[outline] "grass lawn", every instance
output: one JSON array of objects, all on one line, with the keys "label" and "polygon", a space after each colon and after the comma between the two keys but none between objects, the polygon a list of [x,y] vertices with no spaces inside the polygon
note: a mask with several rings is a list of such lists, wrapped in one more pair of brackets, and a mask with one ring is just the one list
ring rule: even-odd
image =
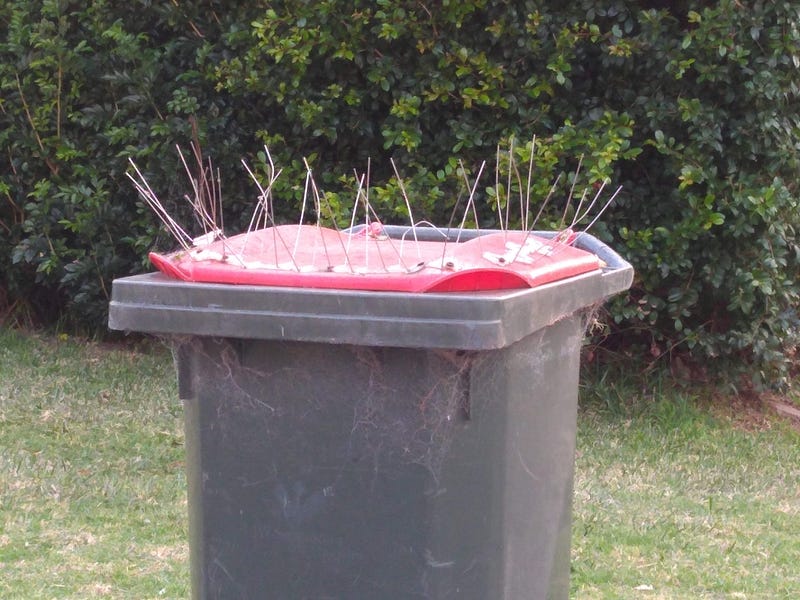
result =
[{"label": "grass lawn", "polygon": [[22,336],[0,331],[0,599],[95,598],[188,598],[188,560],[182,418],[169,354],[161,350],[154,354],[48,338]]},{"label": "grass lawn", "polygon": [[[155,343],[143,351],[0,331],[0,598],[188,598],[188,557],[182,419],[169,352]],[[673,389],[650,389],[599,380],[585,386],[579,425],[573,536],[572,597],[576,599],[745,599],[800,598],[800,434],[783,421],[704,402]]]},{"label": "grass lawn", "polygon": [[572,596],[577,599],[779,599],[800,598],[800,433],[784,420],[763,415],[752,407],[714,404],[704,406],[697,398],[673,390],[634,394],[600,385],[585,392],[579,422],[574,506]]}]

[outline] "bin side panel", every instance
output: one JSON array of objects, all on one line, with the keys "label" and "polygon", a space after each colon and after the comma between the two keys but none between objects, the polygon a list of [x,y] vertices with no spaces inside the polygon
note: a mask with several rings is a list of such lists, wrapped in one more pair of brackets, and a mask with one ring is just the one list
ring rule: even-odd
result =
[{"label": "bin side panel", "polygon": [[577,355],[581,335],[575,319],[567,319],[501,351],[476,352],[381,348],[296,342],[194,338],[181,340],[177,358],[186,413],[193,592],[195,598],[261,598],[267,589],[271,598],[532,598],[565,597],[569,565],[569,515],[574,444]]},{"label": "bin side panel", "polygon": [[573,316],[544,329],[503,350],[479,355],[471,371],[470,418],[456,433],[440,481],[439,492],[433,502],[428,576],[432,598],[468,598],[537,599],[568,598],[572,493],[576,423],[579,353],[582,330],[580,317]]},{"label": "bin side panel", "polygon": [[507,357],[509,420],[505,440],[504,528],[508,535],[505,540],[504,581],[503,598],[567,598],[569,593],[570,545],[580,349],[583,330],[580,317],[573,316],[544,329],[539,340],[529,338],[520,343],[520,348]]},{"label": "bin side panel", "polygon": [[191,544],[196,598],[252,598],[269,588],[272,598],[330,597],[343,598],[427,597],[424,580],[428,531],[428,506],[460,411],[466,354],[289,342],[236,341],[196,337],[179,351],[183,376],[193,380],[180,388],[194,392],[186,401],[188,435],[197,451],[190,455],[189,478],[196,497],[190,498]]}]

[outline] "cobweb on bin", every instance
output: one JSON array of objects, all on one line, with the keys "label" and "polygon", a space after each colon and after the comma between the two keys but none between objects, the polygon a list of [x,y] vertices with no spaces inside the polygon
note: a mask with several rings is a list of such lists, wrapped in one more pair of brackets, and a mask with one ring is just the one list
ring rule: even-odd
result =
[{"label": "cobweb on bin", "polygon": [[[343,472],[357,470],[377,475],[415,467],[428,474],[432,494],[438,487],[455,441],[471,444],[476,435],[492,437],[490,422],[497,423],[495,397],[503,397],[508,357],[513,356],[514,368],[538,369],[540,354],[555,351],[534,341],[523,353],[518,350],[484,351],[428,350],[294,342],[239,340],[191,336],[171,338],[183,399],[197,399],[210,410],[216,434],[225,446],[234,446],[242,456],[263,454],[265,446],[279,449],[282,462],[269,467],[322,493],[334,493]],[[578,315],[584,326],[591,318],[591,309]],[[582,336],[584,329],[578,326],[573,335]],[[537,340],[548,326],[534,334]],[[577,338],[564,347],[580,343]],[[533,378],[547,377],[541,372]]]},{"label": "cobweb on bin", "polygon": [[397,389],[397,380],[383,374],[384,365],[379,360],[381,353],[368,348],[356,348],[357,359],[368,365],[370,376],[365,392],[355,400],[353,407],[353,421],[350,443],[358,449],[367,450],[377,470],[384,462],[414,464],[425,468],[437,482],[455,433],[469,418],[472,408],[470,402],[471,370],[477,361],[485,360],[485,356],[470,352],[441,350],[430,353],[425,369],[416,382],[406,379],[404,389]]},{"label": "cobweb on bin", "polygon": [[[278,354],[296,355],[281,363],[272,362],[275,354],[265,357],[257,364],[242,358],[242,349],[236,340],[177,336],[170,340],[184,399],[196,397],[200,389],[203,397],[214,405],[214,422],[222,439],[248,453],[248,449],[274,443],[297,455],[297,462],[317,460],[328,463],[330,486],[335,484],[337,470],[352,468],[357,457],[361,466],[376,473],[385,469],[414,465],[426,470],[436,485],[455,436],[474,415],[487,407],[472,405],[472,371],[492,360],[492,353],[441,350],[423,351],[413,349],[314,344],[291,342],[272,350]],[[339,355],[328,368],[318,368],[325,352]],[[309,448],[326,447],[329,454],[309,458]],[[291,368],[286,364],[303,355],[307,358]],[[303,441],[303,435],[329,437]],[[252,354],[262,354],[257,346]]]}]

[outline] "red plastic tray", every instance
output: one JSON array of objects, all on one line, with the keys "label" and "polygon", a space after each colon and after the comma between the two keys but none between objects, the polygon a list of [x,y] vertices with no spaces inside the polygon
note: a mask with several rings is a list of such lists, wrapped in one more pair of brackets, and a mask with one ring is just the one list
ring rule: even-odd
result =
[{"label": "red plastic tray", "polygon": [[597,256],[557,240],[546,239],[521,231],[510,231],[481,235],[466,242],[416,241],[411,231],[402,239],[389,239],[377,227],[352,234],[310,225],[282,225],[235,236],[193,249],[166,254],[150,253],[150,259],[160,271],[173,278],[194,282],[356,290],[412,292],[455,292],[528,288],[599,269],[601,264]]}]

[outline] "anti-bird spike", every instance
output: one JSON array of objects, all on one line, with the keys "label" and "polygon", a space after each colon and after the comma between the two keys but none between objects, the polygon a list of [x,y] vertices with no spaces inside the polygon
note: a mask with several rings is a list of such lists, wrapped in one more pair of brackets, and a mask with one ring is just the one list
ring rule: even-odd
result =
[{"label": "anti-bird spike", "polygon": [[[494,193],[500,231],[481,230],[477,204],[485,162],[481,164],[472,182],[463,163],[459,161],[458,177],[462,178],[468,196],[456,235],[449,234],[461,202],[456,202],[446,233],[427,221],[414,219],[412,198],[395,163],[391,161],[411,226],[400,228],[384,226],[369,199],[371,163],[368,159],[366,175],[355,174],[357,186],[349,229],[342,232],[327,196],[318,188],[307,160],[300,222],[296,225],[278,225],[275,220],[274,185],[281,173],[266,147],[267,181],[263,186],[245,160],[242,164],[260,192],[246,231],[226,239],[216,221],[221,218],[221,179],[197,147],[193,147],[197,176],[178,150],[194,192],[189,198],[202,229],[221,238],[201,246],[166,211],[136,166],[128,175],[137,190],[179,243],[183,251],[165,255],[151,252],[151,261],[167,275],[189,281],[403,292],[438,292],[471,291],[528,287],[601,268],[598,257],[573,246],[577,238],[571,229],[591,216],[602,195],[605,182],[590,203],[584,192],[567,228],[565,209],[560,230],[549,240],[531,231],[560,184],[558,176],[540,206],[536,218],[530,220],[531,191],[537,138],[532,137],[525,183],[516,162],[514,143],[512,138],[506,155],[498,146]],[[517,190],[521,230],[511,230],[514,184]],[[304,223],[309,194],[317,210],[316,224]],[[417,262],[411,267],[404,260],[404,244],[413,243]],[[618,189],[592,218],[586,228],[591,228],[618,195]],[[477,236],[462,236],[468,217],[474,218]],[[418,236],[418,226],[431,227],[442,236]],[[570,187],[568,201],[572,202],[580,173],[580,163]],[[354,227],[361,204],[364,208],[364,228]],[[505,197],[500,199],[502,162],[509,170],[503,174]],[[323,226],[323,210],[331,220],[332,226]],[[364,235],[363,245],[350,243],[358,235]],[[397,263],[389,264],[387,252],[397,257]]]}]

